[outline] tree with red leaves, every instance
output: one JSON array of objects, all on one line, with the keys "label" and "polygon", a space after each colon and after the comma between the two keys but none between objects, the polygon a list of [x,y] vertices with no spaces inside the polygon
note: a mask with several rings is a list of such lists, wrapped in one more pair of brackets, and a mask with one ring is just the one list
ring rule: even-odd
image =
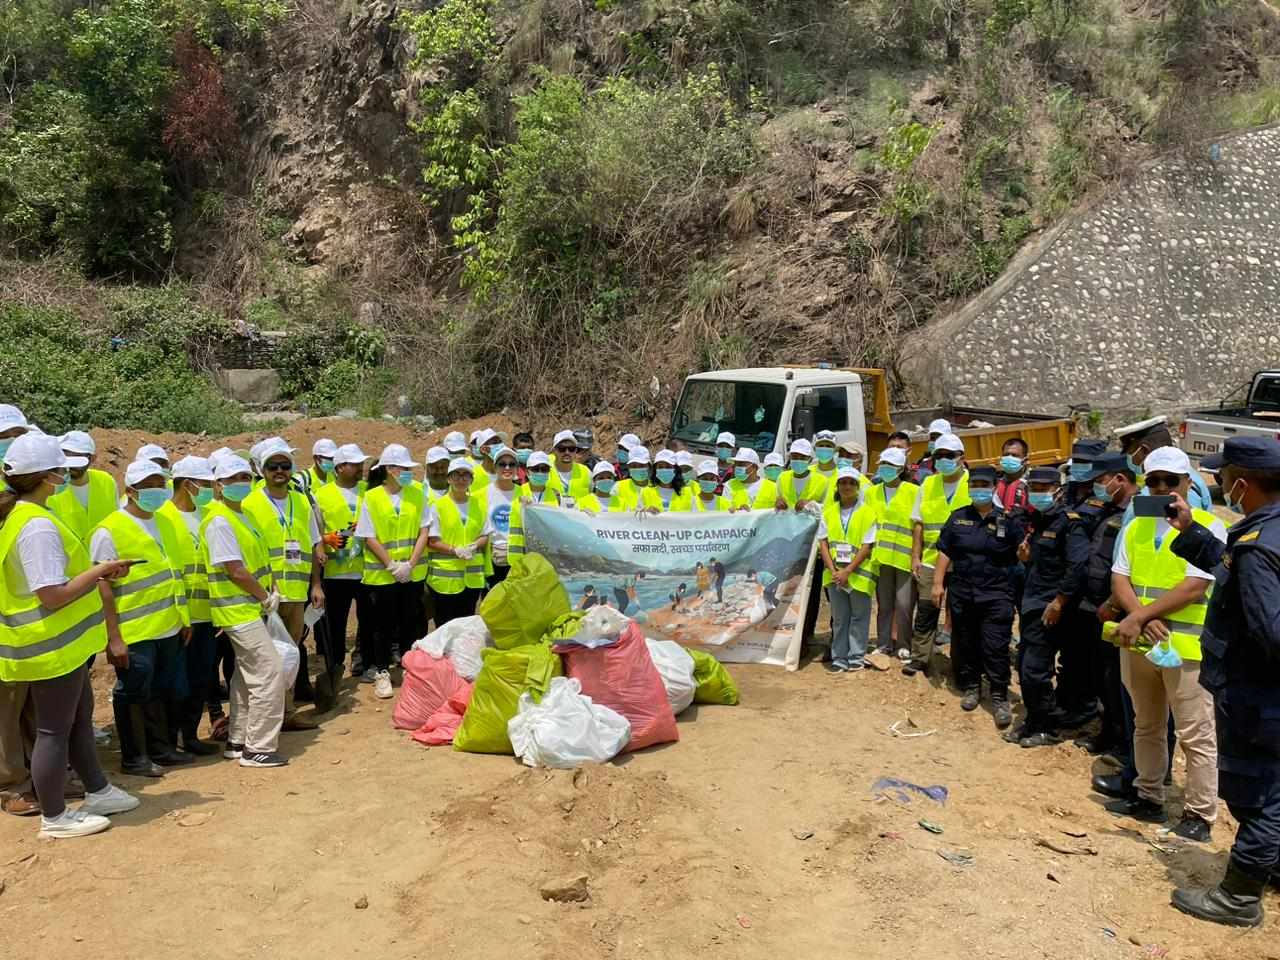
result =
[{"label": "tree with red leaves", "polygon": [[162,139],[176,167],[177,179],[188,197],[200,180],[220,162],[237,134],[236,117],[224,84],[221,67],[211,51],[190,31],[183,31],[175,36],[173,61],[177,78],[166,106]]}]

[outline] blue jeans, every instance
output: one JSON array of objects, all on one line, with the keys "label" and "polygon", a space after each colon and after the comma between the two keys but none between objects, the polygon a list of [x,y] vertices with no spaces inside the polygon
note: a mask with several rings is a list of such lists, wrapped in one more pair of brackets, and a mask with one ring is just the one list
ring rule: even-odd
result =
[{"label": "blue jeans", "polygon": [[867,651],[871,611],[871,596],[858,591],[844,591],[833,583],[827,589],[833,625],[832,632],[832,662],[837,666],[845,666],[862,663]]},{"label": "blue jeans", "polygon": [[171,699],[181,687],[178,677],[179,669],[185,669],[182,645],[177,634],[169,637],[135,643],[128,646],[129,664],[125,671],[117,670],[117,683],[113,691],[113,703],[144,705],[152,701]]}]

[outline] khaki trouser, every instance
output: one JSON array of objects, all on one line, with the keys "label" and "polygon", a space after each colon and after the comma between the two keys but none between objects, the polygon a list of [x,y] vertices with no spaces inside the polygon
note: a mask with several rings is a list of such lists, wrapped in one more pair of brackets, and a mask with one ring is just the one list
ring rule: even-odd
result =
[{"label": "khaki trouser", "polygon": [[31,784],[28,763],[34,743],[34,705],[28,696],[29,684],[25,682],[0,682],[0,791],[18,793],[31,791]]},{"label": "khaki trouser", "polygon": [[275,752],[284,716],[285,696],[282,660],[273,643],[265,624],[258,619],[236,627],[224,628],[236,655],[236,668],[231,680],[229,701],[230,711],[228,738],[231,743],[243,743],[247,752]]},{"label": "khaki trouser", "polygon": [[932,599],[932,592],[935,576],[935,568],[924,564],[917,582],[919,588],[910,647],[910,657],[912,662],[927,665],[931,662],[937,634],[940,608],[934,605]]},{"label": "khaki trouser", "polygon": [[1123,650],[1121,656],[1122,680],[1132,699],[1135,713],[1134,760],[1138,775],[1134,785],[1142,798],[1163,804],[1165,799],[1164,777],[1168,767],[1167,718],[1171,709],[1178,742],[1185,754],[1187,769],[1184,808],[1210,823],[1216,822],[1218,808],[1217,749],[1212,696],[1199,683],[1200,662],[1186,660],[1179,669],[1161,669],[1133,650]]}]

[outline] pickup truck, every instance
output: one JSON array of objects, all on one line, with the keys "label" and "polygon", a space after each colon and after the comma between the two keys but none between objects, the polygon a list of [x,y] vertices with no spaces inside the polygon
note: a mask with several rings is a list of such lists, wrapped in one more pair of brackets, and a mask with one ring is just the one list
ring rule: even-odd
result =
[{"label": "pickup truck", "polygon": [[739,446],[752,447],[762,456],[773,451],[785,455],[792,438],[811,438],[818,430],[832,430],[840,440],[855,440],[869,451],[869,470],[893,431],[903,430],[913,436],[912,461],[925,454],[928,422],[937,417],[947,418],[966,445],[967,461],[972,465],[989,465],[998,461],[1004,441],[1021,436],[1029,445],[1032,464],[1057,464],[1069,460],[1076,423],[1069,418],[948,405],[936,408],[891,410],[885,370],[875,368],[844,368],[822,365],[815,367],[780,367],[719,370],[688,376],[673,412],[668,443],[699,453],[714,455],[716,436],[722,431],[734,432]]},{"label": "pickup truck", "polygon": [[1219,451],[1227,438],[1238,436],[1261,436],[1280,439],[1280,370],[1261,370],[1253,376],[1252,380],[1224,398],[1216,408],[1188,412],[1181,426],[1182,448],[1195,463],[1208,456]]}]

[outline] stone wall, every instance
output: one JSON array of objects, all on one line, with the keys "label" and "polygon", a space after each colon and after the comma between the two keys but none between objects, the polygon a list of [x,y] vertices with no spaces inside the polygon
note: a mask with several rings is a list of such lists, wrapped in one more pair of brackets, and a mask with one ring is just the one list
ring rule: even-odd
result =
[{"label": "stone wall", "polygon": [[1263,366],[1280,366],[1280,127],[1273,126],[1222,139],[1191,160],[1170,156],[1151,164],[1102,200],[1059,226],[1022,253],[995,285],[959,311],[917,333],[909,345],[908,376],[933,400],[951,399],[957,403],[1065,413],[1071,406],[1085,406],[1109,413],[1162,412],[1215,403]]}]

